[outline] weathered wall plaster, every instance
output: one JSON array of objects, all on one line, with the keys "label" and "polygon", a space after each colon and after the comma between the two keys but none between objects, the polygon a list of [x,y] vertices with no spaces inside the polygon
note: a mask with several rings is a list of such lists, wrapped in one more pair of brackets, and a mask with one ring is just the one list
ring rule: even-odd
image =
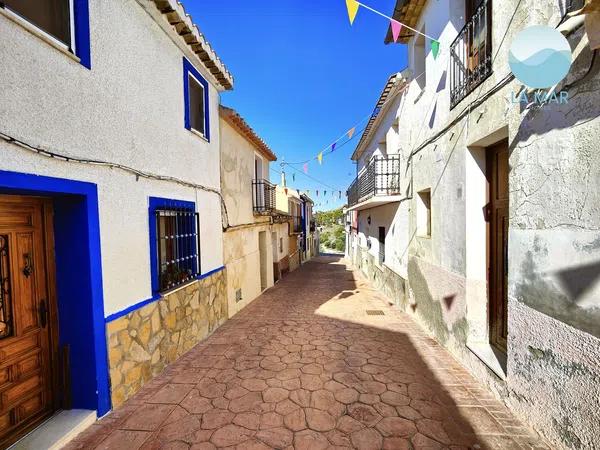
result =
[{"label": "weathered wall plaster", "polygon": [[[597,448],[600,431],[600,330],[600,177],[600,155],[597,151],[600,128],[600,76],[596,75],[577,85],[568,87],[590,69],[591,53],[582,29],[570,36],[574,62],[570,74],[556,89],[569,89],[568,104],[522,105],[510,103],[511,94],[522,88],[516,80],[499,90],[435,141],[408,158],[411,152],[453,120],[467,105],[510,73],[507,60],[510,43],[517,32],[533,24],[558,24],[565,9],[565,2],[494,2],[492,51],[495,57],[492,76],[451,111],[449,105],[448,47],[464,23],[464,2],[428,2],[418,27],[440,39],[442,51],[435,61],[428,49],[425,90],[412,81],[397,111],[388,111],[365,154],[380,152],[380,137],[390,133],[389,126],[401,115],[397,132],[399,151],[408,165],[402,175],[411,183],[406,198],[406,225],[400,231],[408,246],[405,310],[413,316],[519,415],[558,448]],[[486,224],[481,215],[485,202],[485,147],[507,137],[510,151],[509,187],[510,191],[509,248],[509,330],[507,359],[504,376],[500,378],[471,349],[488,343]],[[358,238],[347,254],[372,277],[374,250],[366,251],[366,238],[374,233],[371,229],[385,223],[391,226],[398,218],[384,217],[374,209],[360,211]],[[432,231],[430,239],[416,234],[416,192],[431,188],[432,206]],[[366,229],[365,220],[371,214],[372,224]],[[386,285],[383,291],[395,292]]]}]

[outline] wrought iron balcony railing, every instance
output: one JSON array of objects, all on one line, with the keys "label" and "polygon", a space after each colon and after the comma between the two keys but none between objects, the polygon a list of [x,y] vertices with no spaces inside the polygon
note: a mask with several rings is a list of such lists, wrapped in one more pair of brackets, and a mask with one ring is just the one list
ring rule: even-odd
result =
[{"label": "wrought iron balcony railing", "polygon": [[348,200],[348,205],[351,206],[375,196],[382,195],[393,195],[400,194],[400,156],[391,156],[385,157],[379,156],[375,156],[362,171],[349,187],[347,192]]},{"label": "wrought iron balcony railing", "polygon": [[292,218],[292,232],[296,234],[302,232],[302,217],[298,215],[293,215]]},{"label": "wrought iron balcony railing", "polygon": [[268,214],[273,213],[276,209],[276,186],[267,180],[261,179],[256,179],[252,181],[253,208],[254,214]]},{"label": "wrought iron balcony railing", "polygon": [[451,59],[450,66],[450,105],[452,109],[459,103],[487,78],[491,75],[492,71],[491,12],[492,0],[482,0],[471,17],[467,22],[451,45],[450,50]]}]

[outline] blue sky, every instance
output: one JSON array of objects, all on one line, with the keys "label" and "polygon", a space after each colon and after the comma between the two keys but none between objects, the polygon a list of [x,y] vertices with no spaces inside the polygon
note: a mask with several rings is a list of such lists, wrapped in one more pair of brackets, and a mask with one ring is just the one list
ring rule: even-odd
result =
[{"label": "blue sky", "polygon": [[[187,10],[235,78],[234,90],[222,94],[222,103],[236,109],[261,136],[278,156],[278,161],[272,164],[273,169],[280,170],[280,161],[293,162],[309,159],[371,112],[389,75],[406,68],[406,50],[404,45],[383,45],[388,24],[385,19],[363,8],[359,10],[353,26],[349,24],[344,0],[251,0],[182,0]],[[316,160],[310,163],[308,174],[326,185],[321,184],[302,174],[302,164],[286,167],[288,185],[301,190],[308,190],[311,197],[321,205],[316,209],[329,209],[345,204],[345,190],[355,176],[355,167],[350,156],[360,136],[359,132],[351,142],[324,157],[321,167]],[[364,0],[366,4],[391,16],[396,0]],[[278,182],[280,175],[271,170],[271,180]],[[335,196],[329,195],[333,187],[336,192]],[[342,199],[336,193],[342,190]]]}]

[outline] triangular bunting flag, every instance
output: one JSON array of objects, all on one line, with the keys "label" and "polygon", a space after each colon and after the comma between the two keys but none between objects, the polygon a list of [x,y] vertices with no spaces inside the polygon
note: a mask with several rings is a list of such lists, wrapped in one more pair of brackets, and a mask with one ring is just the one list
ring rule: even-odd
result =
[{"label": "triangular bunting flag", "polygon": [[292,179],[295,183],[295,173],[293,173],[292,175]]},{"label": "triangular bunting flag", "polygon": [[323,156],[323,152],[320,152],[317,157],[319,164],[322,164]]},{"label": "triangular bunting flag", "polygon": [[335,141],[331,146],[331,151],[333,152],[335,149],[336,145]]},{"label": "triangular bunting flag", "polygon": [[357,1],[353,0],[346,0],[346,2],[350,24],[352,25],[356,16],[359,7],[359,3]]},{"label": "triangular bunting flag", "polygon": [[440,45],[439,41],[433,40],[431,43],[431,50],[433,54],[433,58],[436,59],[439,53],[439,49]]},{"label": "triangular bunting flag", "polygon": [[326,196],[327,192],[328,191],[324,190],[323,195]]},{"label": "triangular bunting flag", "polygon": [[284,188],[285,193],[287,196],[288,192],[288,188]]},{"label": "triangular bunting flag", "polygon": [[305,163],[303,167],[304,173],[307,174],[308,172],[308,163]]},{"label": "triangular bunting flag", "polygon": [[347,134],[349,139],[351,139],[355,132],[355,127],[354,127],[350,129]]},{"label": "triangular bunting flag", "polygon": [[394,42],[397,42],[398,39],[402,28],[402,24],[401,23],[397,21],[392,19],[390,23],[391,23],[391,26],[392,34]]},{"label": "triangular bunting flag", "polygon": [[316,195],[318,198],[319,194],[319,192],[317,189],[316,191]]}]

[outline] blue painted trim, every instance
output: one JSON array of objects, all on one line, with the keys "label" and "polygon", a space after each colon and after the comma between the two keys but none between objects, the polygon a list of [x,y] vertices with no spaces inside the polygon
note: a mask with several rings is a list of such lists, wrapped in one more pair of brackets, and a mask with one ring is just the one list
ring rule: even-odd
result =
[{"label": "blue painted trim", "polygon": [[225,266],[221,266],[208,272],[204,274],[197,276],[197,280],[201,280],[206,278],[212,275],[225,269]]},{"label": "blue painted trim", "polygon": [[[109,381],[108,361],[104,315],[102,272],[97,185],[91,183],[31,174],[4,171],[0,171],[0,192],[52,196],[57,199],[68,200],[80,195],[81,203],[77,206],[83,213],[86,220],[83,224],[76,223],[72,225],[88,228],[80,231],[87,235],[87,248],[82,254],[86,256],[89,273],[80,273],[82,282],[89,282],[88,286],[91,305],[92,330],[94,355],[89,355],[93,365],[92,369],[96,377],[96,386],[95,393],[98,416],[106,414],[111,408]],[[86,242],[82,241],[77,244],[85,247]]]},{"label": "blue painted trim", "polygon": [[73,8],[74,10],[75,46],[75,53],[79,58],[82,65],[91,70],[91,51],[90,32],[89,9],[89,0],[74,0]]},{"label": "blue painted trim", "polygon": [[158,259],[156,222],[155,217],[155,211],[158,209],[167,207],[184,208],[196,211],[194,202],[156,197],[149,197],[149,238],[150,254],[151,284],[153,297],[159,294]]},{"label": "blue painted trim", "polygon": [[113,321],[134,311],[141,308],[162,298],[162,295],[155,295],[148,299],[139,302],[126,308],[123,310],[112,314],[106,317],[105,320],[106,323]]},{"label": "blue painted trim", "polygon": [[209,94],[209,84],[207,81],[185,57],[183,57],[183,75],[184,97],[184,125],[186,129],[191,130],[190,119],[189,90],[189,79],[188,75],[191,74],[203,85],[204,91],[204,102],[205,124],[205,131],[204,136],[210,143],[210,122],[209,117],[210,113]]},{"label": "blue painted trim", "polygon": [[[162,296],[164,295],[158,294],[150,298],[139,302],[126,308],[123,310],[112,314],[106,317],[105,321],[108,323],[128,314],[134,311],[158,300],[164,297]],[[211,276],[225,269],[225,265],[218,268],[196,277],[196,280],[201,280]]]}]

